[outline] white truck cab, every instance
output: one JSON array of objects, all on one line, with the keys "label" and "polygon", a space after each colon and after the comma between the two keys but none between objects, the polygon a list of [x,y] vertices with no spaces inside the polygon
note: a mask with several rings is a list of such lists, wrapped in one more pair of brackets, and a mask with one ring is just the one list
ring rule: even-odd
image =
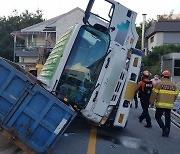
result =
[{"label": "white truck cab", "polygon": [[109,21],[95,14],[91,13],[91,9],[95,0],[90,0],[85,12],[85,16],[83,19],[84,24],[78,24],[68,29],[58,42],[49,56],[38,78],[41,81],[45,84],[44,87],[48,90],[55,93],[59,99],[70,105],[87,119],[98,125],[103,125],[108,123],[108,120],[111,120],[111,125],[119,127],[125,127],[130,108],[131,101],[133,100],[135,90],[138,76],[140,70],[142,53],[140,50],[134,49],[138,38],[135,26],[135,21],[137,14],[133,11],[125,7],[119,3],[113,0],[104,0],[112,5],[111,9],[108,13],[109,17]]}]

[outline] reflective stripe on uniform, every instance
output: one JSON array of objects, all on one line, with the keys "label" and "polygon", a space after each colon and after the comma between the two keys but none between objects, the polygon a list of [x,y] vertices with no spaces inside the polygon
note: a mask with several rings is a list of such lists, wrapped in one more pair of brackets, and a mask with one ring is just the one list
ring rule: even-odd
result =
[{"label": "reflective stripe on uniform", "polygon": [[153,88],[152,91],[155,91],[153,92],[157,93],[160,91],[158,89]]},{"label": "reflective stripe on uniform", "polygon": [[180,91],[178,89],[176,90],[177,94],[178,95]]},{"label": "reflective stripe on uniform", "polygon": [[159,90],[155,88],[151,89],[156,93],[165,94],[177,95],[179,92],[178,90],[174,91],[168,90],[163,90],[161,89]]},{"label": "reflective stripe on uniform", "polygon": [[172,109],[174,107],[174,103],[160,102],[156,102],[156,107],[163,108],[167,108]]},{"label": "reflective stripe on uniform", "polygon": [[178,94],[178,90],[174,91],[170,90],[164,90],[160,89],[159,92],[159,94],[164,94],[177,95]]}]

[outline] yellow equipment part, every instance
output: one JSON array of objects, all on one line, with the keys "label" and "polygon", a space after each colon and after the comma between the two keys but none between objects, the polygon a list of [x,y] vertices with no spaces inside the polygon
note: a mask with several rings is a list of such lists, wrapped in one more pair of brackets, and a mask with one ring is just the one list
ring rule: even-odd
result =
[{"label": "yellow equipment part", "polygon": [[121,123],[122,123],[124,116],[124,114],[120,114],[118,122]]},{"label": "yellow equipment part", "polygon": [[43,65],[42,64],[38,64],[36,65],[37,75],[39,75],[43,67]]},{"label": "yellow equipment part", "polygon": [[125,92],[124,99],[131,100],[133,100],[135,91],[136,89],[136,85],[138,85],[134,82],[129,81],[127,84],[126,91]]}]

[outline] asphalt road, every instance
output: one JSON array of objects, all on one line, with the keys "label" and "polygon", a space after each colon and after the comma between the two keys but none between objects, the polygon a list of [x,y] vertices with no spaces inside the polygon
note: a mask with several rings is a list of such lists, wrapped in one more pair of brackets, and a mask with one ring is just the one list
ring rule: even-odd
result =
[{"label": "asphalt road", "polygon": [[[141,112],[141,108],[136,109],[133,107],[131,107],[128,123],[126,128],[122,129],[102,128],[93,126],[85,120],[78,117],[75,119],[64,133],[47,153],[50,154],[180,154],[180,129],[172,124],[171,129],[170,136],[167,138],[162,137],[161,134],[162,133],[154,118],[154,110],[149,108],[153,127],[149,129],[144,127],[145,121],[139,123],[137,118]],[[18,150],[13,144],[8,142],[6,144],[6,139],[0,136],[0,154],[26,154],[22,151]]]},{"label": "asphalt road", "polygon": [[95,127],[90,124],[83,119],[79,118],[76,118],[71,125],[56,143],[52,149],[47,153],[52,154],[110,154],[180,154],[180,129],[176,127],[172,124],[171,129],[170,135],[167,139],[161,136],[162,133],[154,118],[154,110],[149,108],[153,127],[149,129],[144,127],[145,121],[139,123],[137,118],[141,112],[141,108],[136,109],[132,107],[130,113],[127,127],[123,129],[111,129],[105,128]]}]

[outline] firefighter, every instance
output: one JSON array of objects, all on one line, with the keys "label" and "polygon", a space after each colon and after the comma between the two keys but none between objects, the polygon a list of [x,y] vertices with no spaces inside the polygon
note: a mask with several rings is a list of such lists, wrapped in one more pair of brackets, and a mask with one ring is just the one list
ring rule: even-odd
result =
[{"label": "firefighter", "polygon": [[[168,70],[164,70],[166,71],[163,71],[161,77],[162,75],[162,81],[158,82],[153,89],[152,92],[150,99],[151,107],[155,106],[154,105],[154,102],[156,102],[155,104],[156,108],[155,117],[156,120],[162,130],[162,135],[163,137],[167,137],[169,136],[170,128],[170,119],[171,109],[173,109],[174,105],[174,101],[175,101],[178,95],[179,91],[178,91],[176,86],[175,83],[171,82],[170,79],[170,73]],[[165,125],[161,118],[164,112],[165,114]]]},{"label": "firefighter", "polygon": [[151,74],[149,71],[145,70],[142,75],[142,79],[139,83],[138,81],[138,85],[136,89],[136,93],[138,92],[142,108],[142,110],[143,110],[141,114],[138,118],[140,123],[145,119],[146,119],[146,123],[148,123],[143,127],[150,128],[152,127],[151,122],[151,120],[148,110],[150,104],[149,101],[151,93],[153,86],[152,80],[151,82],[149,79],[149,78]]}]

